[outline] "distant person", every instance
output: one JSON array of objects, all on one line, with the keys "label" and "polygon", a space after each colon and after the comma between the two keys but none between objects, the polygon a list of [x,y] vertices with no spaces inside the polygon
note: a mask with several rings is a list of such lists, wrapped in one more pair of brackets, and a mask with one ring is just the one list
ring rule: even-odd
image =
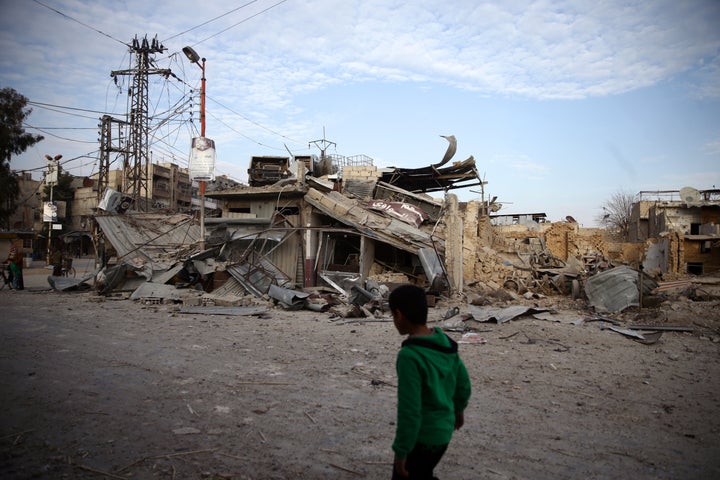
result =
[{"label": "distant person", "polygon": [[22,274],[20,270],[15,262],[9,261],[9,267],[11,287],[16,290],[22,290],[21,283]]},{"label": "distant person", "polygon": [[11,278],[11,283],[14,289],[19,290],[24,290],[24,282],[22,269],[23,265],[23,257],[22,253],[14,243],[11,243],[8,259],[9,267]]},{"label": "distant person", "polygon": [[398,397],[396,433],[392,447],[394,453],[393,480],[406,479],[434,479],[433,472],[448,447],[454,430],[462,427],[464,423],[464,412],[471,394],[471,386],[467,370],[458,353],[458,345],[439,328],[430,329],[426,326],[428,310],[425,294],[421,288],[409,284],[398,287],[389,295],[389,305],[397,331],[402,335],[408,335],[397,356],[396,367],[398,379]]},{"label": "distant person", "polygon": [[54,252],[52,256],[53,276],[62,276],[63,255],[61,250],[57,248]]}]

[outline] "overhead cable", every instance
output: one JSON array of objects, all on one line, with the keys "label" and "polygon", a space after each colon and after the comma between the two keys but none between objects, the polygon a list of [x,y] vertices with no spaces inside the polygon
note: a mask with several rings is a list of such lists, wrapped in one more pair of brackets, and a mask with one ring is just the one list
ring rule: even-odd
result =
[{"label": "overhead cable", "polygon": [[189,32],[208,24],[223,17],[235,12],[236,11],[246,7],[253,3],[257,3],[257,0],[252,0],[245,4],[231,10],[223,14],[211,19],[204,22],[196,26],[189,29],[167,38],[162,43],[168,43],[168,41]]},{"label": "overhead cable", "polygon": [[247,21],[268,11],[271,9],[276,7],[281,4],[286,2],[288,0],[282,0],[278,2],[263,10],[240,21],[204,39],[197,42],[192,46],[198,45],[227,31]]},{"label": "overhead cable", "polygon": [[128,44],[117,39],[106,33],[99,30],[76,19],[62,12],[43,3],[38,0],[32,0],[36,3],[60,15],[81,25],[113,40],[125,46],[129,46]]}]

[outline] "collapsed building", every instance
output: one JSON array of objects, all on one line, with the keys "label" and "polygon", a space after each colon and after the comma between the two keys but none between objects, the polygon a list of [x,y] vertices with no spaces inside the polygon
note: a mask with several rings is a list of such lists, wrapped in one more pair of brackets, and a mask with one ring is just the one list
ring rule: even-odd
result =
[{"label": "collapsed building", "polygon": [[[492,201],[459,202],[451,190],[484,184],[472,159],[450,163],[456,151],[456,139],[450,135],[444,157],[433,165],[412,169],[374,166],[367,158],[343,164],[326,157],[253,157],[249,171],[250,185],[232,186],[207,193],[221,209],[221,215],[204,220],[208,233],[204,252],[199,249],[200,231],[192,216],[103,211],[97,211],[98,244],[105,243],[103,269],[96,275],[96,288],[103,293],[121,290],[132,291],[134,298],[176,298],[178,285],[209,294],[214,298],[250,296],[275,298],[285,305],[307,302],[310,291],[372,298],[371,286],[411,282],[425,287],[429,294],[458,295],[470,287],[491,290],[507,289],[522,294],[564,294],[581,297],[588,277],[625,263],[639,270],[670,274],[677,250],[672,238],[707,242],[708,228],[717,222],[718,205],[706,201],[700,209],[703,220],[696,233],[693,221],[685,235],[665,231],[659,236],[671,243],[658,242],[655,237],[645,242],[624,242],[609,235],[606,230],[581,228],[570,216],[565,222],[548,222],[544,213],[507,216],[494,214],[498,206]],[[707,259],[718,256],[717,233],[711,233]],[[707,271],[712,271],[713,262],[706,262]],[[432,193],[442,193],[442,198],[433,198]]]},{"label": "collapsed building", "polygon": [[[326,159],[298,158],[288,161],[273,157],[253,157],[250,171],[251,185],[211,192],[207,195],[223,205],[221,216],[205,220],[208,233],[205,252],[187,250],[199,237],[189,224],[168,225],[172,217],[133,213],[99,212],[97,218],[100,235],[112,249],[118,264],[114,268],[156,284],[156,279],[168,280],[173,268],[196,273],[203,279],[203,291],[213,291],[228,282],[250,294],[265,295],[274,286],[286,289],[324,288],[347,294],[353,286],[362,287],[369,278],[424,284],[430,292],[463,291],[463,235],[457,198],[447,191],[482,184],[473,158],[449,164],[456,151],[456,139],[450,135],[444,157],[437,163],[417,169],[381,168],[370,165],[345,165],[340,168],[327,168]],[[108,280],[111,276],[104,275],[103,289],[117,288],[119,284]],[[168,265],[168,257],[174,249],[176,253],[176,266]],[[446,197],[440,201],[428,194],[442,191]],[[138,225],[155,235],[142,237]],[[127,275],[112,276],[127,281]],[[188,259],[180,263],[181,253]]]}]

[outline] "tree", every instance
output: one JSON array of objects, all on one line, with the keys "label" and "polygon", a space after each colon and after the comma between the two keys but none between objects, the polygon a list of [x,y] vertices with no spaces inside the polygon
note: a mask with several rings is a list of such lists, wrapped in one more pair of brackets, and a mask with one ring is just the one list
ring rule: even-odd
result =
[{"label": "tree", "polygon": [[635,195],[622,190],[618,190],[611,197],[603,203],[602,207],[603,213],[596,217],[597,223],[608,229],[620,233],[624,239],[628,238],[632,207],[635,202]]},{"label": "tree", "polygon": [[0,90],[0,225],[9,228],[9,219],[16,208],[16,202],[19,192],[18,183],[10,168],[11,156],[21,154],[28,148],[42,140],[43,136],[26,133],[24,127],[24,121],[33,110],[27,107],[28,99],[13,89],[7,87]]}]

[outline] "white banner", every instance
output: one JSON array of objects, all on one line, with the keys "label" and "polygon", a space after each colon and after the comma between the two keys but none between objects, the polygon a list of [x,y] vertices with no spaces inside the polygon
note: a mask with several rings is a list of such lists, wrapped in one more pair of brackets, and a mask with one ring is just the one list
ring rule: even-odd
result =
[{"label": "white banner", "polygon": [[58,218],[57,213],[57,206],[56,202],[45,202],[43,210],[43,222],[56,222]]},{"label": "white banner", "polygon": [[58,182],[58,177],[60,168],[59,161],[55,160],[49,160],[47,166],[47,175],[45,181],[46,185],[56,185]]},{"label": "white banner", "polygon": [[191,180],[208,181],[215,181],[215,163],[216,157],[215,142],[205,137],[196,137],[192,139],[192,143],[189,161],[189,175]]}]

